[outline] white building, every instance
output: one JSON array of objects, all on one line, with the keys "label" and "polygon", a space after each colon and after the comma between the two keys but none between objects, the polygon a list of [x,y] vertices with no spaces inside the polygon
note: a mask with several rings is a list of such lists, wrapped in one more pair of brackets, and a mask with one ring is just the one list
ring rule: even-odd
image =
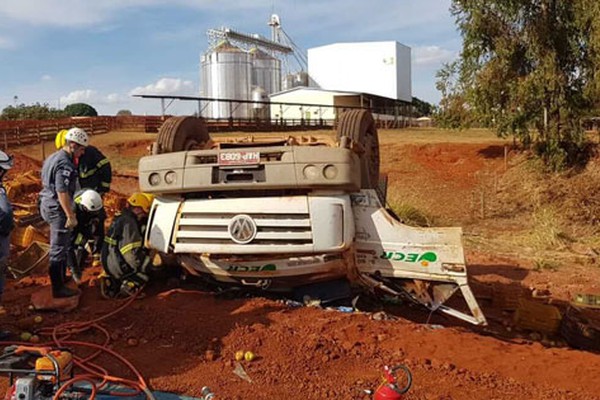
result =
[{"label": "white building", "polygon": [[408,120],[406,116],[410,114],[410,103],[400,101],[366,93],[343,91],[326,90],[313,87],[296,87],[291,89],[270,95],[270,115],[273,122],[285,121],[285,123],[296,124],[302,122],[307,125],[316,125],[320,123],[331,124],[336,120],[340,113],[352,107],[367,107],[371,110],[376,121],[381,122],[387,127],[398,127],[405,126]]},{"label": "white building", "polygon": [[336,118],[335,106],[352,105],[357,105],[356,98],[361,94],[349,92],[323,90],[318,88],[310,87],[296,87],[274,94],[270,95],[270,101],[274,103],[294,103],[285,105],[275,104],[270,104],[270,115],[273,120],[298,120],[303,119],[308,121],[321,119],[330,121]]},{"label": "white building", "polygon": [[392,99],[408,102],[412,102],[411,67],[411,48],[394,41],[339,43],[308,49],[308,72],[313,84],[322,89],[332,91],[344,91],[370,94]]}]

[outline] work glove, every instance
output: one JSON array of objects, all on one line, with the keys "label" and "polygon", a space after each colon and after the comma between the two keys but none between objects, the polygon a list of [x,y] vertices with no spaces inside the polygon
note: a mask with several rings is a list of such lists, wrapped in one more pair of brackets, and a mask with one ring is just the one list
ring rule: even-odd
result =
[{"label": "work glove", "polygon": [[78,223],[75,215],[71,216],[67,216],[67,220],[64,227],[70,230],[74,229],[77,225]]}]

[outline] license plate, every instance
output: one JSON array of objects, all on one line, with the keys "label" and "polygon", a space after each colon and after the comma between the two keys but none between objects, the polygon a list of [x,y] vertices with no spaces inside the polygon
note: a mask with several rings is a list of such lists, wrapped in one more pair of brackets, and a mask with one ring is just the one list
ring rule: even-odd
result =
[{"label": "license plate", "polygon": [[245,165],[260,164],[260,152],[248,151],[237,151],[235,152],[223,152],[219,153],[218,163],[225,166],[232,165]]}]

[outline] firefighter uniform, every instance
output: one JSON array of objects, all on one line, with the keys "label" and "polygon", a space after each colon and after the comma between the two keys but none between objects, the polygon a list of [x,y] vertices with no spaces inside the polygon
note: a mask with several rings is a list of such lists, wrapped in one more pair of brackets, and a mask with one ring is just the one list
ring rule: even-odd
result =
[{"label": "firefighter uniform", "polygon": [[75,191],[77,176],[77,172],[70,155],[65,150],[61,149],[47,158],[43,165],[41,175],[43,188],[39,195],[41,217],[50,225],[51,231],[49,256],[50,264],[50,276],[54,287],[62,287],[63,281],[63,274],[66,267],[67,256],[70,250],[71,244],[69,230],[65,227],[67,218],[58,200],[58,192],[67,192],[72,200]]},{"label": "firefighter uniform", "polygon": [[130,208],[126,208],[123,212],[115,217],[105,237],[101,255],[102,262],[105,272],[109,278],[111,290],[110,297],[124,291],[134,291],[147,282],[146,268],[149,262],[148,255],[148,250],[143,247],[143,238],[142,229],[143,225]]},{"label": "firefighter uniform", "polygon": [[[88,146],[85,150],[84,154],[79,158],[77,164],[79,175],[79,186],[83,189],[93,189],[101,195],[109,192],[112,179],[112,171],[110,162],[95,146]],[[94,232],[95,241],[92,251],[95,254],[99,254],[103,245],[104,237],[104,226],[106,218],[106,214],[103,208],[97,216],[99,229]]]},{"label": "firefighter uniform", "polygon": [[112,174],[111,165],[108,159],[94,146],[87,146],[84,153],[78,160],[79,182],[81,189],[92,189],[101,194],[107,193],[110,189]]},{"label": "firefighter uniform", "polygon": [[75,212],[78,224],[71,232],[71,248],[67,257],[67,264],[76,283],[80,282],[83,269],[83,265],[88,255],[88,251],[86,245],[97,237],[104,228],[101,222],[101,215],[103,212],[102,199],[98,193],[90,189],[84,189],[75,194],[74,200],[75,204]]}]

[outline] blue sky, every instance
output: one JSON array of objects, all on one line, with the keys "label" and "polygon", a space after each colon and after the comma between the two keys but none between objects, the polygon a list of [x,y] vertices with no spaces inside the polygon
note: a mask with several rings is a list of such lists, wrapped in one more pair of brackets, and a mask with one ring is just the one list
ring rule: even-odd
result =
[{"label": "blue sky", "polygon": [[[435,73],[443,63],[455,58],[461,46],[461,40],[449,11],[450,0],[256,0],[250,1],[178,0],[0,0],[0,109],[14,103],[14,96],[18,96],[18,103],[47,103],[55,107],[81,101],[91,104],[102,114],[111,115],[124,108],[140,114],[159,114],[159,101],[131,98],[132,93],[197,95],[199,91],[199,57],[208,47],[206,30],[225,26],[244,32],[271,35],[267,23],[272,13],[277,13],[285,30],[302,49],[340,42],[395,40],[412,47],[413,96],[435,103],[440,99],[435,87]],[[188,113],[186,105],[174,104],[170,111],[174,113]]]}]

